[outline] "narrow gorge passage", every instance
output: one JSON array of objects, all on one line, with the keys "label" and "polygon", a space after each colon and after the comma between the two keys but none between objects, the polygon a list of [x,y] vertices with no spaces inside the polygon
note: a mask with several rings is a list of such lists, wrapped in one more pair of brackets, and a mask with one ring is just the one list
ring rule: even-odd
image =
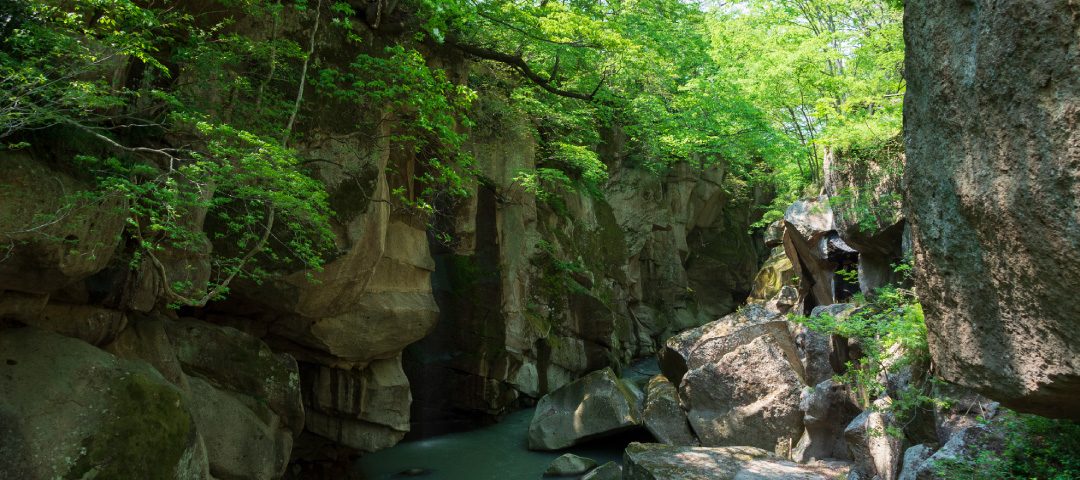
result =
[{"label": "narrow gorge passage", "polygon": [[1080,138],[1080,4],[1066,0],[0,0],[0,480],[347,480],[387,478],[578,478],[585,480],[781,479],[879,480],[1080,478],[1080,277]]}]

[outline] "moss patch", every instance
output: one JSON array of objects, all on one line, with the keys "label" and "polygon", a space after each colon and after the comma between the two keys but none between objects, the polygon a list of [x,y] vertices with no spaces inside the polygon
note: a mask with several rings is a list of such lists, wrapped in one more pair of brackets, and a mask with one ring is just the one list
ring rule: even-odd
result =
[{"label": "moss patch", "polygon": [[80,451],[83,455],[67,477],[72,479],[93,478],[99,480],[144,478],[149,479],[175,478],[175,469],[187,449],[192,431],[192,418],[184,407],[183,398],[178,391],[156,383],[139,373],[133,373],[114,382],[107,397],[108,414],[98,433],[82,442]]}]

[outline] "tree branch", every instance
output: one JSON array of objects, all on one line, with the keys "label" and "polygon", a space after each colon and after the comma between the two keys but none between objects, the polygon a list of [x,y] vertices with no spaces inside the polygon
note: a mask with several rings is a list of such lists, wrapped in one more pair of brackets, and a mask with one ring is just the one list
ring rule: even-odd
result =
[{"label": "tree branch", "polygon": [[602,78],[600,83],[592,93],[585,93],[560,89],[552,85],[550,79],[546,79],[534,72],[528,64],[519,56],[510,55],[482,47],[461,43],[455,39],[447,37],[445,42],[450,45],[467,54],[505,64],[514,68],[537,85],[550,93],[564,97],[580,99],[589,102],[593,101],[594,96],[606,78]]}]

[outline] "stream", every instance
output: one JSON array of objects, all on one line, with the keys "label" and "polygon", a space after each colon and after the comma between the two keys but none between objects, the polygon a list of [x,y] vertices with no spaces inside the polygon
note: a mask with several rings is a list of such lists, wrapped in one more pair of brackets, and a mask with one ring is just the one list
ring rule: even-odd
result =
[{"label": "stream", "polygon": [[[611,460],[621,464],[622,453],[627,444],[634,441],[649,442],[654,440],[645,429],[620,434],[579,445],[557,452],[536,452],[527,449],[527,433],[535,408],[529,408],[508,415],[504,421],[478,430],[443,435],[421,440],[403,442],[391,448],[364,455],[357,464],[365,480],[393,480],[411,478],[438,480],[501,480],[540,479],[544,471],[553,460],[566,452],[596,460],[601,465]],[[655,357],[635,362],[624,369],[624,376],[639,381],[658,371]],[[425,473],[412,476],[402,473],[414,469],[422,469]],[[546,478],[578,478],[574,477],[544,477]]]}]

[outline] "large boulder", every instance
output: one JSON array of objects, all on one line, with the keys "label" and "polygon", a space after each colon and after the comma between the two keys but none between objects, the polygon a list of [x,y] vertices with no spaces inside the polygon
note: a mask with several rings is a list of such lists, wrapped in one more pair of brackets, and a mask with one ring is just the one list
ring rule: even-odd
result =
[{"label": "large boulder", "polygon": [[859,252],[858,273],[859,286],[863,294],[872,293],[872,289],[904,280],[892,266],[903,259],[903,240],[906,223],[901,211],[902,176],[904,161],[902,140],[899,135],[867,151],[852,148],[845,150],[828,149],[823,157],[824,185],[833,207],[835,229],[844,242]]},{"label": "large boulder", "polygon": [[597,466],[597,462],[591,459],[568,453],[555,459],[544,472],[543,476],[569,476],[580,475]]},{"label": "large boulder", "polygon": [[844,433],[846,428],[860,413],[860,409],[849,386],[831,379],[824,381],[812,388],[804,389],[801,406],[804,416],[805,430],[793,453],[793,459],[800,462],[826,458],[848,459],[849,455]]},{"label": "large boulder", "polygon": [[640,413],[635,407],[635,399],[609,368],[604,368],[566,385],[541,398],[530,423],[528,435],[528,448],[532,450],[557,450],[600,437],[641,427]]},{"label": "large boulder", "polygon": [[647,386],[647,394],[643,416],[643,422],[647,430],[661,443],[677,446],[697,446],[698,442],[691,429],[686,416],[686,412],[680,406],[677,388],[662,375],[656,375],[651,378]]},{"label": "large boulder", "polygon": [[4,231],[4,261],[0,263],[0,289],[42,294],[54,291],[86,278],[106,268],[112,259],[125,225],[124,201],[118,196],[97,200],[75,199],[81,190],[87,190],[89,186],[64,173],[48,167],[45,159],[38,159],[27,149],[4,150],[0,166],[0,182],[4,187],[0,192],[0,231]]},{"label": "large boulder", "polygon": [[907,448],[904,453],[901,470],[897,480],[916,480],[919,468],[928,458],[934,454],[934,446],[926,444],[920,444]]},{"label": "large boulder", "polygon": [[759,269],[754,281],[753,287],[747,302],[767,301],[779,295],[783,287],[792,284],[795,272],[790,259],[782,247],[774,247],[765,263]]},{"label": "large boulder", "polygon": [[802,413],[799,408],[801,391],[804,386],[799,376],[784,355],[783,350],[771,336],[761,336],[733,350],[714,363],[708,363],[687,373],[680,388],[680,395],[690,423],[703,445],[713,447],[719,446],[746,445],[773,450],[781,446],[786,447],[801,436],[803,429]]},{"label": "large boulder", "polygon": [[853,420],[844,430],[844,437],[855,462],[852,471],[865,479],[896,480],[899,472],[902,455],[902,438],[894,435],[887,430],[900,428],[892,413],[887,411],[888,399],[884,398],[875,402],[875,408],[866,410]]},{"label": "large boulder", "polygon": [[785,213],[784,249],[791,262],[795,276],[800,278],[801,291],[800,296],[803,300],[803,308],[795,313],[805,314],[815,306],[833,304],[841,295],[837,295],[836,289],[837,285],[834,272],[844,265],[853,263],[858,254],[843,242],[833,229],[834,223],[833,213],[828,197],[823,195],[816,197],[807,197],[794,202]]},{"label": "large boulder", "polygon": [[300,393],[300,382],[297,362],[289,355],[275,353],[260,339],[230,327],[223,327],[196,320],[168,321],[160,323],[167,335],[180,367],[187,376],[201,378],[217,388],[232,393],[239,398],[254,399],[256,404],[255,410],[266,408],[281,418],[280,426],[289,429],[292,435],[298,435],[303,428],[305,416]]},{"label": "large boulder", "polygon": [[191,390],[190,400],[192,414],[206,447],[211,474],[220,479],[255,480],[270,480],[278,478],[283,474],[290,458],[293,442],[292,436],[288,429],[279,428],[281,420],[264,406],[261,410],[257,401],[247,405],[225,392],[215,388],[201,378],[191,377],[189,381]]},{"label": "large boulder", "polygon": [[744,446],[711,448],[703,447],[679,447],[661,444],[646,444],[634,442],[625,449],[623,459],[623,480],[741,480],[788,479],[823,480],[834,478],[837,472],[826,469],[804,466],[783,459],[767,450]]},{"label": "large boulder", "polygon": [[621,466],[612,460],[592,470],[580,478],[580,480],[621,480],[623,479]]},{"label": "large boulder", "polygon": [[210,475],[201,430],[192,414],[190,398],[145,362],[118,358],[79,340],[65,337],[34,327],[0,331],[0,415],[0,470],[5,478],[34,480],[60,478],[121,478],[210,479]]},{"label": "large boulder", "polygon": [[281,476],[291,456],[294,439],[304,429],[305,413],[301,400],[299,374],[296,362],[290,355],[274,353],[259,339],[238,330],[195,320],[176,321],[150,317],[136,321],[104,349],[118,356],[145,360],[183,391],[197,428],[206,446],[210,472],[219,479],[271,479]]},{"label": "large boulder", "polygon": [[688,363],[690,359],[703,345],[715,341],[715,344],[702,350],[702,354],[709,351],[723,355],[723,350],[729,350],[746,343],[761,335],[771,332],[782,338],[785,334],[786,324],[776,310],[770,310],[763,302],[747,304],[741,309],[700,327],[687,330],[666,340],[664,346],[658,353],[658,361],[661,372],[674,384],[678,385],[689,368]]},{"label": "large boulder", "polygon": [[905,7],[906,77],[908,82],[904,105],[906,165],[905,170],[906,213],[915,237],[915,279],[925,313],[931,352],[938,373],[945,379],[982,394],[1014,410],[1061,418],[1080,418],[1076,403],[1080,392],[1080,296],[1075,294],[1080,281],[1079,231],[1080,175],[1077,146],[1080,142],[1080,71],[1074,67],[1080,51],[1074,34],[1080,26],[1080,6],[1069,0],[1002,0],[993,2],[908,0]]}]

